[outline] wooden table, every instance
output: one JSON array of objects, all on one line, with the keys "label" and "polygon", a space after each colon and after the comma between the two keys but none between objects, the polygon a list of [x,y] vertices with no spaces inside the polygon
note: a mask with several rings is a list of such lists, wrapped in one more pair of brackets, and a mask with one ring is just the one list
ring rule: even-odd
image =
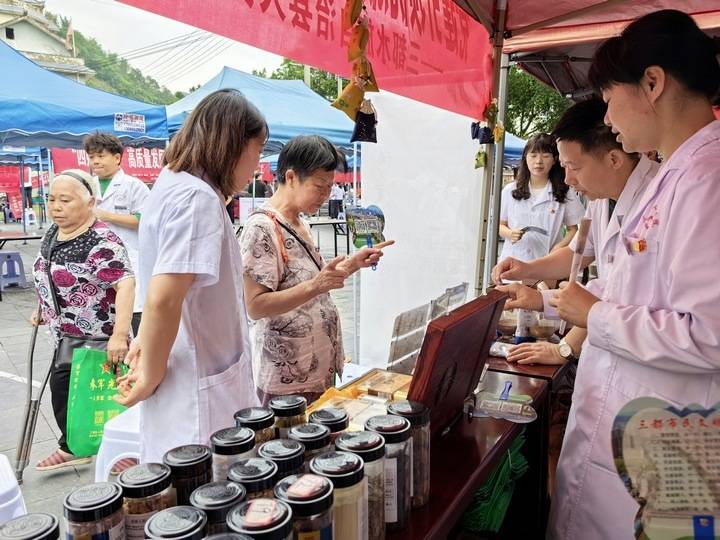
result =
[{"label": "wooden table", "polygon": [[[458,521],[471,503],[475,492],[487,479],[523,428],[523,425],[491,418],[473,419],[470,423],[465,417],[457,422],[446,436],[433,442],[431,450],[431,489],[429,503],[424,508],[413,510],[407,527],[386,537],[390,540],[427,539],[439,539],[452,538]],[[511,508],[515,506],[522,507],[522,518],[511,525],[511,538],[540,538],[544,532],[547,509],[545,500],[546,484],[542,471],[547,462],[546,449],[542,447],[542,425],[548,412],[544,407],[549,386],[545,380],[488,371],[485,380],[485,391],[500,393],[506,379],[513,383],[512,393],[529,394],[538,405],[538,421],[527,425],[526,432],[527,441],[524,453],[530,463],[530,469],[517,485]]]},{"label": "wooden table", "polygon": [[539,364],[525,365],[507,362],[506,359],[499,357],[489,357],[488,362],[488,369],[492,371],[516,375],[533,377],[542,379],[549,382],[552,390],[556,390],[571,365],[568,363],[561,365],[543,365]]},{"label": "wooden table", "polygon": [[27,244],[27,240],[35,240],[43,238],[43,236],[32,233],[28,233],[16,232],[12,231],[10,232],[0,232],[0,250],[4,248],[5,243],[9,241],[23,241]]},{"label": "wooden table", "polygon": [[[346,236],[346,253],[350,255],[350,236],[346,221],[341,219],[323,218],[310,218],[308,221],[310,227],[331,225],[333,227],[334,235],[334,251],[336,258],[338,254],[338,236]],[[318,239],[318,248],[320,247],[319,238]]]}]

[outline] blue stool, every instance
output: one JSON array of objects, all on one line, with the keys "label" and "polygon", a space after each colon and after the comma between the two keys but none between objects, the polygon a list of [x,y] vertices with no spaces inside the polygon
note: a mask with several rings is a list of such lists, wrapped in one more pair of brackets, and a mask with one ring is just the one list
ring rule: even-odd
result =
[{"label": "blue stool", "polygon": [[[16,285],[22,287],[27,287],[24,269],[24,265],[19,252],[13,251],[0,251],[0,291],[9,286]],[[5,274],[3,272],[3,267],[7,266]]]}]

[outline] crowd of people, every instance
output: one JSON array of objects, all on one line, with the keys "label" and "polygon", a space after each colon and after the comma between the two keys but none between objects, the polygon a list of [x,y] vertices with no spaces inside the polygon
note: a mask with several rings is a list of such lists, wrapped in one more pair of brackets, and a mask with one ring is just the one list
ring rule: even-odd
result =
[{"label": "crowd of people", "polygon": [[[625,538],[639,509],[618,478],[611,447],[612,422],[621,407],[638,396],[655,396],[681,408],[690,400],[709,408],[720,394],[720,292],[713,278],[720,251],[715,237],[720,229],[720,122],[714,119],[712,104],[720,88],[717,45],[684,13],[665,9],[640,18],[597,50],[588,77],[600,95],[571,106],[550,134],[537,134],[526,145],[517,179],[502,191],[500,234],[505,240],[501,259],[491,275],[510,298],[506,307],[532,309],[571,323],[574,328],[558,343],[523,344],[512,349],[507,360],[520,363],[578,363],[574,394],[557,473],[549,533],[551,538]],[[128,363],[131,372],[119,379],[119,401],[129,407],[141,402],[141,460],[158,461],[166,450],[184,443],[205,441],[238,409],[267,402],[279,394],[302,394],[311,402],[332,385],[344,362],[339,316],[329,292],[342,287],[350,274],[377,263],[391,241],[327,262],[321,257],[302,215],[314,213],[331,195],[340,154],[326,139],[312,135],[291,140],[279,155],[275,192],[249,219],[238,242],[225,209],[226,199],[247,188],[269,133],[263,115],[236,90],[220,90],[206,97],[192,112],[165,152],[166,165],[151,192],[119,169],[122,147],[110,136],[99,134],[87,140],[95,178],[80,170],[63,171],[51,183],[49,209],[55,224],[47,231],[33,270],[42,312],[34,320],[49,323],[57,345],[52,376],[53,409],[62,431],[66,408],[68,368],[63,342],[78,337],[104,339],[110,360]],[[523,285],[522,280],[565,280],[577,243],[574,234],[583,215],[593,219],[582,263],[596,262],[598,276],[585,287],[573,282],[561,289],[542,291]],[[58,450],[37,465],[44,470],[83,461],[72,454],[61,437]],[[645,156],[656,151],[661,163]]]}]

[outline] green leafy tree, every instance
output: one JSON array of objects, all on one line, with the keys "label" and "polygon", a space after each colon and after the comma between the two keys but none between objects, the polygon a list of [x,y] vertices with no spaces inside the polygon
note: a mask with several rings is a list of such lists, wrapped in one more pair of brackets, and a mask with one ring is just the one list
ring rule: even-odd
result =
[{"label": "green leafy tree", "polygon": [[[148,103],[161,104],[169,104],[185,96],[182,92],[173,92],[159,85],[157,81],[151,77],[146,76],[139,70],[133,67],[124,59],[113,53],[107,53],[95,39],[86,37],[80,31],[74,30],[76,55],[84,60],[86,66],[95,71],[96,75],[87,81],[88,86]],[[69,20],[45,11],[45,16],[54,21],[59,28],[58,35],[63,38],[66,36]]]},{"label": "green leafy tree", "polygon": [[512,133],[522,138],[526,138],[538,132],[550,132],[564,112],[573,103],[533,77],[515,66],[511,66],[508,76],[508,104],[505,127]]},{"label": "green leafy tree", "polygon": [[[338,85],[336,75],[314,68],[311,71],[311,89],[325,98],[330,101],[334,101],[338,94]],[[284,58],[282,64],[268,76],[271,79],[284,80],[304,80],[304,65],[295,62],[287,58]],[[260,70],[253,70],[253,75],[268,78],[266,69]],[[343,79],[342,84],[345,85],[347,81]]]}]

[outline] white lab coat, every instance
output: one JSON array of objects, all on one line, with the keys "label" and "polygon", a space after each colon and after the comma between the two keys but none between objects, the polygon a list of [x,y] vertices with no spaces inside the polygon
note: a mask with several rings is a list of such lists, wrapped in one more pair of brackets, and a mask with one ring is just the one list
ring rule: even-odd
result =
[{"label": "white lab coat", "polygon": [[512,182],[502,189],[500,220],[507,222],[509,229],[519,229],[529,226],[535,226],[547,231],[546,235],[533,231],[527,231],[519,241],[513,244],[510,240],[505,240],[501,254],[500,259],[512,257],[522,261],[527,261],[542,257],[548,254],[553,246],[562,239],[562,225],[573,226],[579,223],[584,214],[585,210],[573,188],[569,189],[565,203],[559,203],[553,198],[551,182],[536,200],[532,198],[521,200],[517,200],[512,197],[512,192],[516,187],[516,182]]},{"label": "white lab coat", "polygon": [[[96,206],[101,209],[113,213],[130,215],[143,212],[145,202],[150,192],[146,184],[134,177],[126,174],[121,168],[113,177],[104,194],[101,193],[98,179],[96,177]],[[133,271],[137,272],[139,265],[139,239],[138,230],[111,223],[106,223],[109,229],[119,236],[126,248]],[[133,311],[137,313],[142,311],[143,299],[140,294],[137,279],[136,284]]]},{"label": "white lab coat", "polygon": [[259,404],[252,379],[250,345],[243,290],[243,276],[240,250],[221,195],[202,180],[187,173],[175,173],[164,168],[151,192],[140,224],[140,267],[139,278],[142,294],[146,292],[151,276],[169,273],[195,274],[195,280],[185,298],[177,337],[170,353],[166,376],[152,396],[141,404],[141,462],[160,462],[165,452],[179,445],[190,443],[208,444],[211,433],[234,424],[233,415],[239,409]]},{"label": "white lab coat", "polygon": [[[558,467],[548,537],[557,540],[621,540],[634,538],[634,520],[639,507],[619,477],[613,459],[611,432],[614,419],[623,406],[637,397],[657,397],[680,409],[695,402],[708,408],[720,398],[720,288],[717,283],[717,265],[720,260],[720,243],[716,240],[720,226],[720,122],[715,121],[685,142],[661,168],[623,218],[614,248],[613,263],[603,287],[598,292],[602,301],[593,305],[588,317],[588,336],[581,354],[571,409]],[[639,240],[644,240],[643,249],[632,250]]]}]

